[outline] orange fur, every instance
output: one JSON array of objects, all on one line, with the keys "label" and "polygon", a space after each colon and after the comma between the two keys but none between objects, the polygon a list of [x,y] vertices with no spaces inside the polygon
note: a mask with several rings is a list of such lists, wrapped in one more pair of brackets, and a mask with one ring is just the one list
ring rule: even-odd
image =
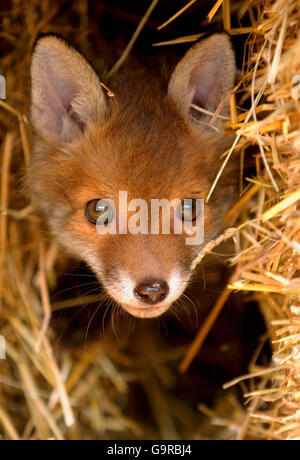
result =
[{"label": "orange fur", "polygon": [[[206,110],[214,111],[217,105],[228,97],[233,85],[235,69],[233,53],[227,35],[214,35],[194,46],[180,62],[171,77],[168,92],[164,86],[163,78],[157,78],[142,68],[137,69],[129,66],[104,83],[114,92],[116,98],[107,98],[93,70],[80,54],[60,39],[52,36],[44,37],[37,42],[32,61],[32,120],[35,131],[34,155],[26,176],[26,182],[32,200],[40,211],[57,240],[72,253],[89,264],[108,293],[131,314],[142,317],[160,316],[183,292],[191,276],[190,263],[202,247],[186,246],[184,235],[99,235],[94,227],[85,217],[85,204],[92,199],[111,198],[117,202],[119,190],[127,190],[129,199],[142,198],[148,202],[153,198],[205,198],[221,163],[219,159],[232,140],[223,133],[221,122],[217,122],[218,132],[206,126],[209,118],[196,116],[190,109],[191,103],[207,103]],[[210,204],[205,207],[205,242],[217,236],[222,227],[222,219],[235,195],[237,175],[232,168],[226,171]],[[132,296],[130,290],[147,279],[166,280],[170,285],[170,293],[165,300],[157,305],[147,307]],[[227,101],[221,114],[228,114]]]}]

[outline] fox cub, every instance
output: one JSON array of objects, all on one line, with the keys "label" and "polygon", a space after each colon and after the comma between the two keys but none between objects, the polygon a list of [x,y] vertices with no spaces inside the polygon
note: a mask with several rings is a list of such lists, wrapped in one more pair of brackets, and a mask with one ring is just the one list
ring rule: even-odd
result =
[{"label": "fox cub", "polygon": [[[40,37],[33,51],[31,71],[32,84],[31,101],[31,118],[35,134],[32,161],[27,172],[26,181],[32,201],[40,212],[55,238],[71,253],[88,264],[109,296],[133,316],[147,318],[160,316],[178,300],[185,290],[192,276],[191,264],[203,246],[221,232],[224,215],[236,196],[237,175],[230,166],[225,171],[210,202],[199,208],[197,204],[205,198],[222,163],[221,156],[231,144],[231,137],[224,133],[224,118],[229,115],[229,99],[234,83],[236,69],[234,53],[227,35],[222,33],[213,35],[195,44],[179,62],[165,83],[162,69],[150,70],[129,62],[111,77],[103,73],[100,78],[83,56],[61,38],[51,35]],[[139,209],[138,218],[133,207],[120,206],[120,192],[126,193],[126,203],[141,200],[148,205],[154,200],[176,201],[181,206],[168,208],[170,232],[151,231],[151,217]],[[204,237],[196,244],[187,244],[187,236],[192,236],[198,220],[204,222]],[[129,231],[124,222],[135,216],[136,231]],[[185,223],[182,233],[174,231],[179,221]],[[148,231],[138,231],[142,219]],[[217,109],[218,115],[213,123],[209,122]],[[162,212],[157,219],[162,225]]]}]

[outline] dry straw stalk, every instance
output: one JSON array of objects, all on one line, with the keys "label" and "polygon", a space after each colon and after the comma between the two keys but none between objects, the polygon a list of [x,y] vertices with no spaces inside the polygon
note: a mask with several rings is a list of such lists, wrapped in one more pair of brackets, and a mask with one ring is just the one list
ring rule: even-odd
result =
[{"label": "dry straw stalk", "polygon": [[[233,155],[241,155],[249,147],[256,150],[256,178],[248,178],[249,185],[243,190],[239,201],[226,216],[229,227],[223,238],[235,238],[236,254],[232,261],[235,267],[235,274],[223,296],[227,296],[229,290],[247,291],[258,301],[267,323],[268,335],[275,349],[269,369],[259,368],[253,358],[248,375],[230,383],[243,386],[248,406],[247,414],[232,403],[231,417],[201,406],[199,410],[210,415],[212,426],[223,426],[222,437],[241,439],[300,439],[300,144],[300,94],[296,90],[297,78],[300,74],[300,5],[298,0],[230,2],[216,1],[207,19],[213,23],[222,12],[224,28],[232,35],[248,34],[243,72],[231,102],[232,118],[227,125],[237,133],[233,148],[226,152],[220,175]],[[24,166],[30,159],[30,142],[25,114],[28,101],[28,85],[24,75],[28,69],[30,46],[39,32],[53,30],[63,34],[69,32],[68,26],[54,25],[59,6],[49,7],[50,2],[22,2],[15,0],[3,35],[15,48],[3,60],[7,73],[7,92],[12,95],[6,102],[0,101],[1,154],[0,241],[0,335],[6,338],[6,361],[0,361],[0,437],[7,439],[82,439],[89,437],[104,437],[108,431],[129,432],[138,437],[143,433],[143,426],[123,415],[119,402],[127,395],[129,381],[142,379],[133,369],[132,361],[121,346],[104,339],[86,345],[84,354],[69,350],[57,353],[55,333],[49,325],[50,307],[49,288],[56,283],[59,252],[55,244],[45,239],[32,208],[17,191]],[[162,421],[158,408],[165,400],[157,388],[155,377],[150,373],[144,388],[155,403],[160,436],[178,436],[170,413],[165,413]],[[205,331],[201,330],[193,352],[179,348],[166,355],[148,355],[147,364],[167,375],[168,361],[185,358],[190,362],[213,322],[213,316]],[[72,298],[51,306],[55,309],[84,304],[83,298]],[[78,1],[82,27],[88,22],[85,2]],[[230,18],[233,12],[238,15],[242,27],[232,28]],[[174,39],[173,43],[198,40],[197,34]],[[179,400],[173,407],[182,415],[184,410]],[[251,107],[246,112],[237,105],[236,100]],[[251,27],[242,25],[246,13],[251,21]],[[211,243],[206,252],[212,251],[222,238]],[[167,23],[175,22],[184,10],[180,10]],[[212,200],[218,176],[209,194]],[[198,2],[194,0],[186,4],[185,10]],[[257,388],[252,379],[262,377]],[[222,304],[222,298],[216,305],[218,313]],[[26,27],[19,17],[25,14]],[[183,418],[190,419],[187,411]]]}]

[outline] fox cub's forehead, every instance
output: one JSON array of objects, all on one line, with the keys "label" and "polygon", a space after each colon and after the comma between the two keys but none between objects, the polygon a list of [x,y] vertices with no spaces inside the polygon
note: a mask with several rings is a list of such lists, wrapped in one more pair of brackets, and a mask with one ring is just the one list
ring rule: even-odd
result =
[{"label": "fox cub's forehead", "polygon": [[[169,129],[168,123],[157,124],[153,133],[152,125],[144,126],[136,119],[130,126],[125,122],[122,127],[120,118],[115,118],[107,121],[106,125],[94,126],[81,142],[76,143],[76,147],[73,153],[70,169],[81,178],[80,185],[86,188],[100,189],[98,194],[102,191],[113,195],[120,190],[126,190],[134,198],[161,197],[170,198],[181,193],[189,193],[198,190],[199,186],[205,179],[206,161],[203,162],[203,156],[207,157],[206,152],[202,152],[204,147],[197,142],[186,129]],[[153,118],[153,124],[157,122]],[[75,157],[78,161],[74,162]]]},{"label": "fox cub's forehead", "polygon": [[[148,152],[154,154],[158,154],[163,151],[167,152],[176,149],[180,143],[180,139],[187,134],[187,127],[182,118],[173,105],[165,98],[161,98],[159,105],[155,99],[155,94],[152,94],[152,101],[146,100],[142,98],[127,105],[120,105],[116,107],[103,128],[103,136],[120,151],[124,150],[128,153],[132,150],[143,152]],[[156,104],[152,103],[154,99]]]},{"label": "fox cub's forehead", "polygon": [[93,157],[95,161],[107,167],[113,165],[118,171],[122,172],[122,168],[130,167],[133,173],[135,169],[141,173],[143,169],[148,168],[149,175],[152,168],[156,169],[163,166],[167,161],[173,166],[179,164],[186,150],[182,141],[186,134],[182,128],[176,128],[174,122],[171,127],[167,120],[154,115],[147,122],[137,115],[130,123],[127,118],[122,115],[112,116],[104,125],[94,125],[93,129],[88,133],[86,138],[81,144],[80,148],[84,154]]}]

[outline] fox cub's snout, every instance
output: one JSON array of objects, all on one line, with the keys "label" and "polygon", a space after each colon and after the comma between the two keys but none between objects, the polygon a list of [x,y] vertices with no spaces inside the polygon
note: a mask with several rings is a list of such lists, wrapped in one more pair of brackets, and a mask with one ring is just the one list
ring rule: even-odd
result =
[{"label": "fox cub's snout", "polygon": [[[230,169],[224,174],[211,202],[199,210],[196,204],[206,196],[221,164],[220,156],[227,148],[231,137],[224,135],[223,120],[229,113],[229,97],[233,87],[235,74],[235,61],[229,38],[224,34],[216,34],[194,45],[178,64],[170,78],[167,91],[159,79],[140,69],[136,72],[129,64],[110,80],[100,76],[114,94],[114,98],[108,96],[95,72],[82,55],[60,38],[48,35],[39,39],[33,52],[31,69],[32,87],[31,118],[35,133],[33,158],[27,172],[26,181],[31,198],[59,242],[73,254],[84,260],[91,267],[112,299],[134,316],[153,317],[163,314],[182,295],[191,276],[191,263],[203,245],[216,236],[221,229],[223,216],[234,198],[236,182],[235,175]],[[168,208],[170,232],[161,232],[162,215],[158,213],[159,231],[152,231],[152,215],[146,213],[144,204],[149,210],[155,200],[176,201],[176,206]],[[195,245],[186,244],[186,238],[195,232],[193,225],[200,219],[204,220],[204,239]],[[218,108],[221,116],[210,126],[211,115]],[[121,206],[120,192],[126,193],[127,207]],[[182,233],[175,232],[176,224],[184,221]],[[132,229],[127,229],[131,218]],[[146,231],[141,230],[142,223]]]}]

